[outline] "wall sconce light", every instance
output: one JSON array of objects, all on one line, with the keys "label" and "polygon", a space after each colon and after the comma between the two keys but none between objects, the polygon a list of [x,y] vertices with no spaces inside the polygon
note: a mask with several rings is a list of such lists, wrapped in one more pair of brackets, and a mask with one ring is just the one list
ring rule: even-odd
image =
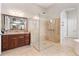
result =
[{"label": "wall sconce light", "polygon": [[51,23],[54,21],[51,19],[50,22]]}]

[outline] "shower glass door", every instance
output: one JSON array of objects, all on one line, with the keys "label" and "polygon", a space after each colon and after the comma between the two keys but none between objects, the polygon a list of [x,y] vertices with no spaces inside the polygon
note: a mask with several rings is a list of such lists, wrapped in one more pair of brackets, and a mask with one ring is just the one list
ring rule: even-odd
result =
[{"label": "shower glass door", "polygon": [[28,22],[28,31],[31,32],[31,46],[36,49],[39,50],[40,50],[40,31],[39,31],[40,29],[39,24],[39,20],[29,19]]},{"label": "shower glass door", "polygon": [[46,49],[47,49],[52,46],[53,46],[54,33],[54,27],[53,24],[54,26],[53,19],[51,23],[50,20],[45,16],[47,15],[40,15],[40,51]]}]

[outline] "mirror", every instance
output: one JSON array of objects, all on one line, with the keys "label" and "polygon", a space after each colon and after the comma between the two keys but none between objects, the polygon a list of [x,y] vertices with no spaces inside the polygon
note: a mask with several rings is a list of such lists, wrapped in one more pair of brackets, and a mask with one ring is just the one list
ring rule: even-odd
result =
[{"label": "mirror", "polygon": [[10,20],[10,30],[24,30],[24,19],[15,18],[12,18],[11,22]]},{"label": "mirror", "polygon": [[2,15],[3,17],[2,23],[3,21],[2,26],[2,30],[8,31],[13,30],[18,30],[16,31],[21,30],[26,30],[27,32],[27,18],[19,17],[7,15]]}]

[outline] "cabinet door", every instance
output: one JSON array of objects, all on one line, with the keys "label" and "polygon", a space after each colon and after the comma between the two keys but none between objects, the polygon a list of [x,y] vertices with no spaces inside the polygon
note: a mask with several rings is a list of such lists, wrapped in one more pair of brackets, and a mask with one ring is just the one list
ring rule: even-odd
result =
[{"label": "cabinet door", "polygon": [[25,37],[25,43],[26,45],[30,45],[30,34],[26,34],[24,35]]},{"label": "cabinet door", "polygon": [[17,47],[17,43],[18,39],[16,35],[9,35],[8,38],[9,44],[8,42],[9,46],[9,49],[16,48]]},{"label": "cabinet door", "polygon": [[2,35],[2,45],[1,43],[2,47],[2,51],[8,50],[8,39],[7,35]]},{"label": "cabinet door", "polygon": [[14,39],[14,48],[18,47],[18,37]]},{"label": "cabinet door", "polygon": [[10,37],[9,35],[8,39],[9,39],[8,43],[9,41],[8,45],[9,43],[9,49],[15,48],[14,47],[14,40],[12,36]]}]

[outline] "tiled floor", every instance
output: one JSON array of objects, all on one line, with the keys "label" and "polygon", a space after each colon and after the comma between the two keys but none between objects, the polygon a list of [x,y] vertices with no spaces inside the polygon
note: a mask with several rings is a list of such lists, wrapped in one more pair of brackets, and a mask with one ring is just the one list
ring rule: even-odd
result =
[{"label": "tiled floor", "polygon": [[66,49],[62,48],[61,47],[59,44],[55,44],[50,47],[49,48],[38,51],[34,48],[30,46],[25,46],[13,49],[6,51],[2,53],[2,56],[75,56],[77,54],[74,53],[74,49],[70,48],[67,49],[66,47]]},{"label": "tiled floor", "polygon": [[42,40],[40,44],[40,48],[43,49],[47,48],[53,45],[54,44],[53,41],[49,40]]}]

